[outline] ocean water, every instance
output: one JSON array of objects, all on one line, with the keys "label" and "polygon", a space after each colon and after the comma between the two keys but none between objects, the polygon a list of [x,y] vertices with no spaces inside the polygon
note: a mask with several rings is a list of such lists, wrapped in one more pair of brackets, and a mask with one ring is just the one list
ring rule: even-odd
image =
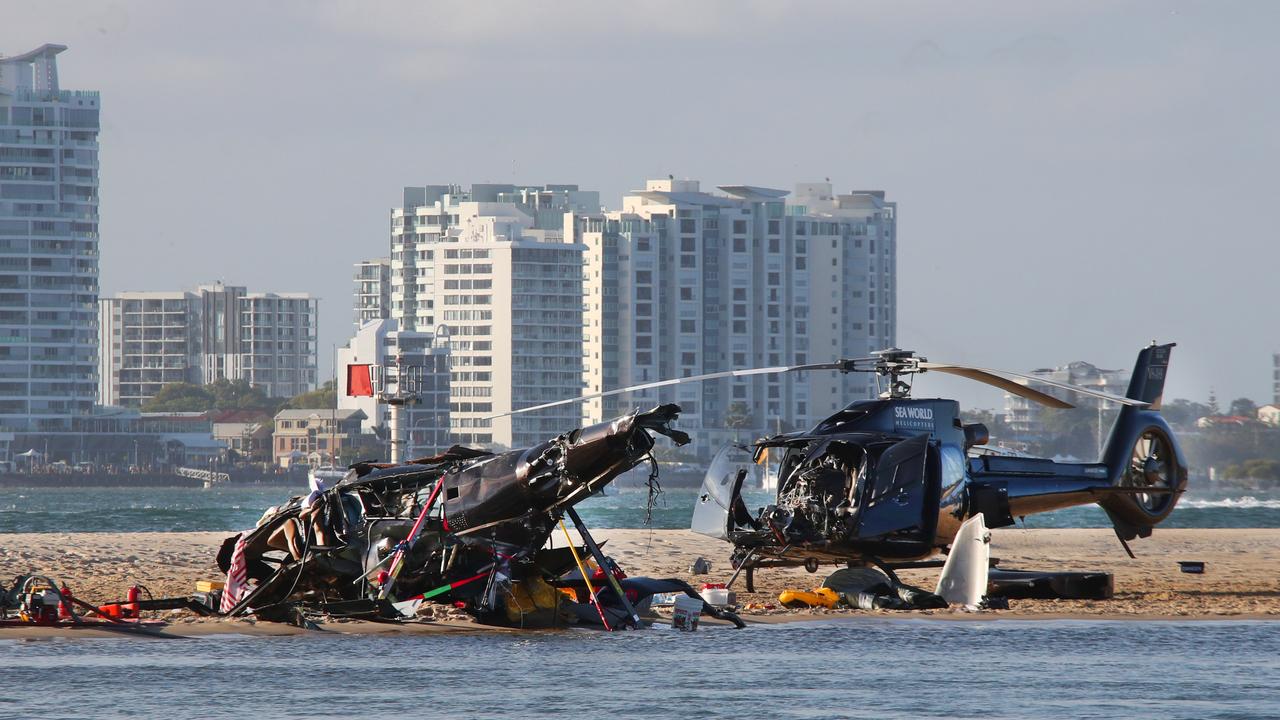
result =
[{"label": "ocean water", "polygon": [[[24,532],[226,531],[253,527],[265,509],[286,500],[292,494],[300,494],[302,489],[262,486],[231,486],[213,489],[189,488],[0,488],[0,533]],[[1241,528],[1280,527],[1280,496],[1251,495],[1238,492],[1188,494],[1162,527]],[[610,488],[607,495],[590,498],[578,506],[586,523],[597,528],[644,528],[647,492],[634,488]],[[691,488],[670,488],[657,498],[650,525],[655,528],[688,528],[698,491]],[[1026,528],[1111,527],[1104,513],[1094,505],[1025,518]],[[770,492],[753,490],[746,492],[747,505],[754,510],[772,501]]]},{"label": "ocean water", "polygon": [[469,717],[782,718],[1093,718],[1232,719],[1280,717],[1280,635],[1271,624],[1248,622],[960,621],[853,619],[733,629],[704,627],[693,634],[661,628],[611,634],[584,630],[515,634],[484,633],[442,636],[348,636],[324,634],[285,638],[227,636],[194,640],[72,639],[33,641],[0,640],[5,682],[0,687],[0,718],[249,718]]}]

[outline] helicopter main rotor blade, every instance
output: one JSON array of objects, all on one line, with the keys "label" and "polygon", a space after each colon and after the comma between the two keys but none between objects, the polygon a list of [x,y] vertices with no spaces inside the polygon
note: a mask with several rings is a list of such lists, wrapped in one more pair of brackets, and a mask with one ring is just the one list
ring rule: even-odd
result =
[{"label": "helicopter main rotor blade", "polygon": [[[1149,403],[1083,387],[1005,370],[998,370],[931,362],[920,362],[920,369],[942,372],[966,377],[1004,389],[1011,393],[1035,400],[1051,407],[1066,409],[1074,406],[1050,395],[1033,390],[1024,385],[1008,380],[1005,376],[1042,384],[1114,403],[1138,407],[1148,407]],[[1033,393],[1043,398],[1051,398],[1053,402],[1048,402],[1026,394]]]},{"label": "helicopter main rotor blade", "polygon": [[779,366],[725,371],[663,380],[640,384],[617,389],[574,397],[493,415],[486,418],[490,420],[608,396],[644,390],[723,378],[829,369],[839,370],[845,367],[844,362],[832,362],[790,366]]},{"label": "helicopter main rotor blade", "polygon": [[959,376],[996,387],[1010,393],[1052,408],[1063,409],[1071,409],[1075,406],[1049,394],[1038,391],[1013,381],[980,369],[930,363],[920,363],[922,369]]}]

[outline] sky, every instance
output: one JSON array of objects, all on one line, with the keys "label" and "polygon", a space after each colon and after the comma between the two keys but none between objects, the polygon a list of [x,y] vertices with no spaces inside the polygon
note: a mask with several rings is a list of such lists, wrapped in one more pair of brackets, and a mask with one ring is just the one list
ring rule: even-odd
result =
[{"label": "sky", "polygon": [[[1176,342],[1166,397],[1271,400],[1272,353],[1280,349],[1273,287],[1280,256],[1275,219],[1280,161],[1280,4],[1260,2],[668,2],[445,3],[431,2],[84,2],[0,0],[0,52],[13,55],[52,41],[70,46],[58,59],[63,88],[101,90],[101,290],[179,289],[217,280],[265,291],[308,291],[321,298],[320,356],[327,374],[331,349],[351,335],[352,262],[389,253],[388,213],[405,185],[487,182],[572,183],[600,191],[607,207],[654,176],[777,187],[830,178],[837,190],[883,189],[899,206],[899,344],[936,360],[1021,370],[1086,360],[1107,368],[1129,368],[1138,349],[1154,339]],[[1000,393],[930,375],[917,388],[983,407],[999,407]]]}]

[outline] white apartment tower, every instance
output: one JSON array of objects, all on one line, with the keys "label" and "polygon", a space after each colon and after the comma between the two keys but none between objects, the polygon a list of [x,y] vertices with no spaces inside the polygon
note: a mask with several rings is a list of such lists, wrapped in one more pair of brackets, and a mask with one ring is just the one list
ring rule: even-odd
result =
[{"label": "white apartment tower", "polygon": [[99,403],[136,407],[157,394],[164,385],[175,382],[206,384],[221,379],[244,380],[273,397],[290,397],[316,388],[318,301],[304,293],[249,293],[245,287],[216,284],[197,287],[194,291],[158,292],[123,292],[101,301],[99,325],[101,344]]},{"label": "white apartment tower", "polygon": [[492,421],[488,416],[581,394],[583,378],[582,348],[583,246],[565,238],[562,230],[566,212],[599,212],[599,194],[569,185],[526,187],[507,185],[473,185],[468,191],[454,185],[405,188],[405,205],[392,211],[391,246],[391,316],[405,330],[430,331],[448,339],[451,358],[450,421],[454,441],[471,444],[516,447],[534,444],[578,425],[582,411],[571,405]]},{"label": "white apartment tower", "polygon": [[0,57],[0,353],[0,430],[38,433],[71,431],[74,418],[91,415],[97,383],[98,223],[98,142],[100,102],[98,92],[62,90],[59,86],[56,57],[66,46],[46,44],[35,50],[12,57]]},{"label": "white apartment tower", "polygon": [[[786,191],[750,186],[723,186],[720,194],[703,192],[697,181],[667,179],[647,182],[646,189],[625,197],[620,212],[570,215],[566,220],[574,241],[584,245],[584,384],[588,393],[650,381],[749,367],[789,365],[861,356],[895,344],[896,207],[879,190],[835,195],[828,183],[801,184],[789,204]],[[683,407],[679,427],[695,437],[695,450],[706,454],[734,436],[808,426],[854,400],[875,395],[865,375],[827,373],[766,375],[691,384],[587,401],[582,422],[594,422],[640,407],[675,401]]]},{"label": "white apartment tower", "polygon": [[391,301],[391,262],[389,258],[376,258],[355,263],[354,288],[354,321],[356,331],[371,321],[390,318]]}]

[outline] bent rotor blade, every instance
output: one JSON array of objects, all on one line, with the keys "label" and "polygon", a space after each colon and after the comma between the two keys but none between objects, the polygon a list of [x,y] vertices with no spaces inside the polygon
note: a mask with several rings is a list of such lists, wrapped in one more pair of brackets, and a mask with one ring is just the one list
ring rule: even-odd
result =
[{"label": "bent rotor blade", "polygon": [[847,366],[841,362],[833,362],[791,366],[780,366],[726,371],[657,381],[596,393],[579,396],[489,416],[484,419],[490,420],[608,396],[656,388],[723,378],[829,369],[840,370]]},{"label": "bent rotor blade", "polygon": [[1052,408],[1065,409],[1071,409],[1075,406],[1049,394],[1041,392],[981,369],[933,363],[921,362],[920,367],[925,370],[940,372],[963,377],[996,387],[1010,393]]},{"label": "bent rotor blade", "polygon": [[[920,367],[927,370],[933,370],[961,375],[957,370],[975,371],[1004,380],[1003,376],[1018,378],[1031,382],[1039,383],[1114,403],[1137,407],[1149,407],[1150,403],[1070,384],[1005,370],[986,369],[967,366],[927,362],[921,362]],[[1029,389],[1025,386],[1015,383],[1015,385],[1025,391]],[[986,379],[973,378],[982,382],[988,382]],[[1005,386],[994,383],[989,383],[1001,388]],[[1055,402],[1063,402],[1055,398]],[[1054,408],[1058,405],[1049,405]]]}]

